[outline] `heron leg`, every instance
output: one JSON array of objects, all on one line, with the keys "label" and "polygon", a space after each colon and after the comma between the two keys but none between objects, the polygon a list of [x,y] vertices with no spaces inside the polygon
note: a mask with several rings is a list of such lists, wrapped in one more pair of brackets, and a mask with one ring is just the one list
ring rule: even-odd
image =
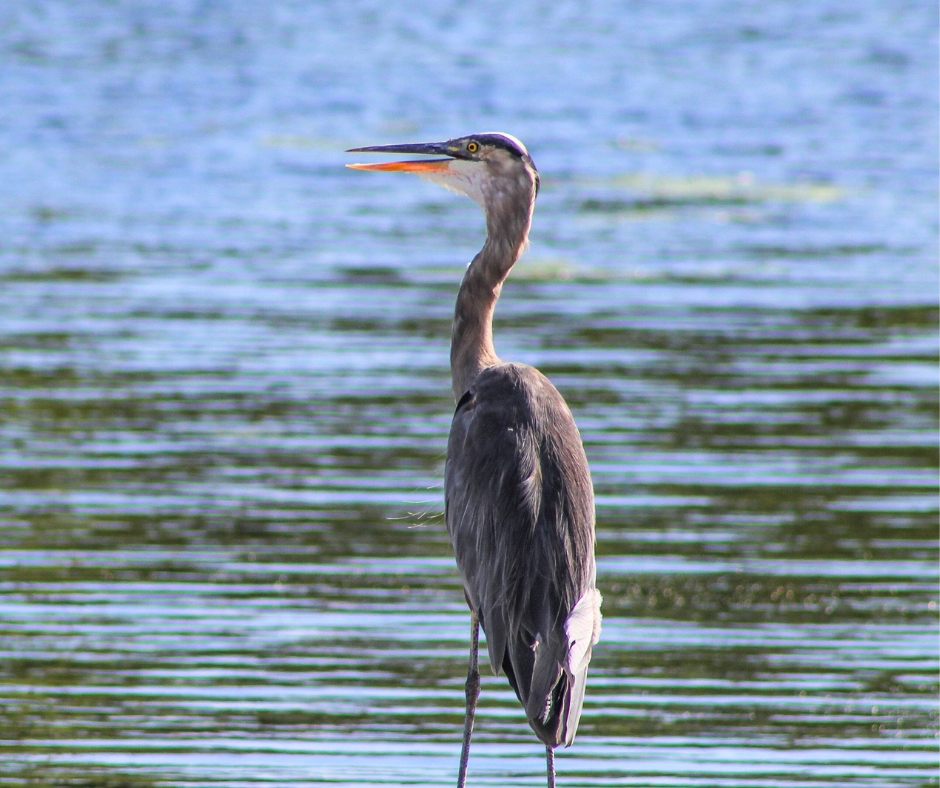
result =
[{"label": "heron leg", "polygon": [[477,699],[480,693],[480,678],[478,667],[479,621],[475,612],[471,608],[471,647],[468,674],[465,687],[466,699],[466,710],[462,749],[458,777],[458,788],[465,788],[469,756],[470,743],[474,720]]},{"label": "heron leg", "polygon": [[553,748],[547,746],[546,749],[547,777],[547,788],[555,788],[555,776],[554,753]]}]

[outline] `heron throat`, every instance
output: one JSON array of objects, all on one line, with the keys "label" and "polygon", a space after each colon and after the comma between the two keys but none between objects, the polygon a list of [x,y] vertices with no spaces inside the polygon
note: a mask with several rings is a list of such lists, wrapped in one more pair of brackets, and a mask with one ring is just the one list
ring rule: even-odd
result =
[{"label": "heron throat", "polygon": [[454,399],[458,401],[481,371],[500,362],[493,344],[492,323],[495,307],[504,281],[526,247],[531,223],[535,194],[531,185],[520,182],[518,187],[528,186],[525,194],[515,193],[516,189],[496,195],[484,206],[487,222],[487,236],[485,244],[467,268],[458,293],[453,324],[450,359]]}]

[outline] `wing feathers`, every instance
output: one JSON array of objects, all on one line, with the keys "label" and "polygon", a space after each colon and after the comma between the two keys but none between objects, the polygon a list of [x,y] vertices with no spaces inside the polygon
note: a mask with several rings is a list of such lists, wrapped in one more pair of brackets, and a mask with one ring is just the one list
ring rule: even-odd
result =
[{"label": "wing feathers", "polygon": [[484,369],[471,383],[471,407],[457,407],[451,431],[445,475],[446,520],[469,601],[481,616],[492,668],[505,670],[536,734],[547,746],[570,745],[579,722],[591,649],[600,635],[600,594],[595,590],[593,490],[580,438],[566,404],[548,380],[532,368],[512,363]]},{"label": "wing feathers", "polygon": [[598,642],[601,629],[601,614],[600,609],[602,598],[598,590],[594,588],[588,590],[572,611],[565,622],[564,629],[568,645],[568,652],[565,662],[565,668],[568,673],[575,674],[585,669],[590,659],[592,646]]}]

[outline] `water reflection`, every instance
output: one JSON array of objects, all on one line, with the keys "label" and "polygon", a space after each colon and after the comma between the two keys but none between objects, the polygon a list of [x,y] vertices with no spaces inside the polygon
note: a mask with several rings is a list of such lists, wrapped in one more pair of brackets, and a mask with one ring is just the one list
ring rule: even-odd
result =
[{"label": "water reflection", "polygon": [[[466,656],[467,618],[441,516],[443,455],[450,414],[446,344],[457,281],[483,235],[474,207],[415,181],[346,177],[339,152],[361,138],[436,138],[467,131],[489,116],[526,139],[544,175],[530,251],[506,286],[495,325],[500,353],[539,366],[560,386],[580,423],[597,485],[599,578],[606,614],[576,747],[559,755],[560,785],[919,786],[936,781],[936,386],[935,155],[914,138],[936,107],[923,57],[934,11],[881,9],[826,3],[798,25],[783,7],[658,9],[600,10],[582,28],[521,3],[523,41],[468,56],[441,51],[440,40],[481,23],[428,8],[422,18],[308,7],[122,10],[77,3],[40,23],[27,14],[8,22],[0,83],[9,101],[3,179],[15,185],[0,217],[0,649],[0,783],[15,785],[448,785],[456,769]],[[505,680],[485,677],[471,776],[475,785],[540,784],[544,762]],[[609,81],[595,90],[561,69],[552,88],[525,81],[491,89],[495,110],[452,88],[434,101],[415,87],[428,64],[381,55],[405,42],[458,83],[495,67],[500,53],[579,52],[581,71]],[[796,84],[838,95],[817,118],[803,102]],[[801,29],[866,43],[844,57]],[[623,73],[624,41],[632,46],[629,101],[610,98]],[[742,56],[750,62],[746,93],[723,79]],[[418,132],[392,123],[410,105]],[[346,106],[364,92],[368,111]]]}]

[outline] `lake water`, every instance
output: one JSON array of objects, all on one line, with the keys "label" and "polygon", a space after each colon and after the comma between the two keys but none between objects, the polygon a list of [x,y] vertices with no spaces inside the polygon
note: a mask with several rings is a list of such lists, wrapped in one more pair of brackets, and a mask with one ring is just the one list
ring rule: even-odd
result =
[{"label": "lake water", "polygon": [[[581,428],[597,491],[598,572],[605,617],[576,746],[558,753],[559,785],[772,788],[919,786],[937,784],[938,540],[937,4],[924,1],[518,3],[377,3],[12,0],[0,12],[0,785],[99,787],[446,786],[456,781],[469,624],[443,521],[442,473],[449,418],[448,327],[462,268],[483,242],[483,218],[472,203],[412,177],[347,171],[345,148],[503,129],[525,140],[543,176],[529,250],[505,287],[494,331],[501,356],[539,366],[567,397]],[[504,678],[485,675],[470,772],[473,786],[544,785],[543,754]]]}]

